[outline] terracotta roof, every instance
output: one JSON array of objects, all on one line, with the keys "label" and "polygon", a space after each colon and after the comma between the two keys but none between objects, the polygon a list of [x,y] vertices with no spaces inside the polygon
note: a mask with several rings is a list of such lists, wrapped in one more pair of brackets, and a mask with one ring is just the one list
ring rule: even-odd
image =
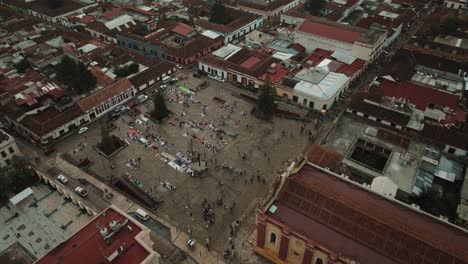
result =
[{"label": "terracotta roof", "polygon": [[306,33],[324,37],[337,40],[342,42],[353,43],[361,38],[364,32],[362,29],[357,30],[356,28],[352,27],[346,27],[342,25],[338,26],[334,24],[327,22],[322,22],[309,20],[305,20],[300,26],[298,30]]},{"label": "terracotta roof", "polygon": [[436,142],[440,144],[445,144],[453,146],[468,151],[468,134],[465,132],[458,131],[454,129],[447,128],[443,126],[429,123],[425,123],[423,129],[419,134],[424,137],[428,139]]},{"label": "terracotta roof", "polygon": [[456,95],[443,91],[423,86],[410,82],[395,82],[387,80],[382,80],[378,88],[383,90],[384,96],[399,98],[405,99],[408,102],[415,105],[418,110],[425,111],[428,105],[431,104],[442,107],[448,107],[454,110],[458,108],[458,103],[459,99]]},{"label": "terracotta roof", "polygon": [[114,81],[115,80],[103,72],[102,71],[99,67],[91,67],[90,71],[96,78],[98,84],[105,87],[113,83]]},{"label": "terracotta roof", "polygon": [[90,110],[95,107],[112,98],[128,90],[132,87],[132,83],[126,78],[122,78],[108,86],[103,88],[79,101],[78,105],[79,105],[81,109],[85,112]]},{"label": "terracotta roof", "polygon": [[279,8],[292,2],[294,0],[275,0],[267,2],[263,5],[263,4],[254,3],[253,1],[246,0],[242,0],[237,3],[238,6],[242,6],[247,7],[254,9],[256,9],[263,12],[266,11],[273,11]]},{"label": "terracotta roof", "polygon": [[[128,221],[122,229],[114,234],[107,244],[100,232],[100,227],[106,227],[110,234],[111,230],[109,223],[112,221],[116,221],[121,224],[126,221],[126,217],[113,209],[108,209],[102,214],[101,214],[67,240],[61,243],[47,254],[35,263],[40,264],[64,263],[71,264],[79,264],[83,263],[83,258],[86,258],[86,263],[91,264],[105,263],[124,264],[141,264],[150,254],[140,243],[136,238],[142,232],[142,228],[134,223],[132,220]],[[112,255],[119,250],[117,257]],[[131,232],[127,231],[127,227],[131,228]],[[122,252],[118,249],[122,247]]]},{"label": "terracotta roof", "polygon": [[336,251],[344,256],[354,259],[361,263],[416,263],[455,264],[468,263],[468,251],[465,247],[468,243],[468,237],[467,233],[432,218],[424,214],[419,213],[371,192],[355,184],[322,172],[306,164],[297,174],[289,176],[277,199],[274,203],[278,208],[275,213],[267,212],[268,216],[281,222],[295,231],[311,238],[315,242]]},{"label": "terracotta roof", "polygon": [[[76,104],[70,108],[67,109],[62,112],[53,107],[48,107],[48,108],[37,113],[37,114],[25,116],[19,123],[40,137],[75,119],[83,114],[80,108]],[[15,120],[24,114],[25,112],[22,110],[12,102],[10,102],[4,106],[3,111],[9,118]]]},{"label": "terracotta roof", "polygon": [[26,3],[24,0],[6,0],[13,5],[17,6],[17,7],[30,9],[42,14],[52,17],[55,17],[78,9],[87,6],[77,1],[63,1],[63,3],[59,8],[52,9],[48,7],[48,0],[42,0],[30,1]]},{"label": "terracotta roof", "polygon": [[341,167],[341,163],[344,157],[344,155],[328,147],[315,144],[312,149],[307,155],[307,160],[312,163],[324,168],[328,168],[334,172],[339,173]]},{"label": "terracotta roof", "polygon": [[360,93],[354,96],[347,108],[351,109],[377,118],[383,120],[405,127],[410,120],[410,116],[406,114],[388,109],[381,106],[376,105],[365,102],[364,99],[367,99],[367,94]]},{"label": "terracotta roof", "polygon": [[195,29],[192,27],[184,23],[176,23],[174,27],[170,30],[173,30],[171,31],[178,34],[182,36],[186,36],[193,32]]}]

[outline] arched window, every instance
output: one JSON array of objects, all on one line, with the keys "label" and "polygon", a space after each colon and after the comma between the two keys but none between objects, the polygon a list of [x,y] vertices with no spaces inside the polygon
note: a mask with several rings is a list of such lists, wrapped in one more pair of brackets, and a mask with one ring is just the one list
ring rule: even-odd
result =
[{"label": "arched window", "polygon": [[323,264],[323,260],[321,258],[317,258],[315,262],[315,264]]},{"label": "arched window", "polygon": [[276,242],[277,237],[275,233],[271,232],[273,233],[270,233],[270,240],[269,240],[271,244],[275,244]]}]

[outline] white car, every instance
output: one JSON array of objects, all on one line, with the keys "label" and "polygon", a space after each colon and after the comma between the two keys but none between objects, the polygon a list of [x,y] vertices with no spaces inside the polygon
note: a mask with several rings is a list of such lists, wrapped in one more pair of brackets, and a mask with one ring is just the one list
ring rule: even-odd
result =
[{"label": "white car", "polygon": [[180,70],[182,70],[184,68],[180,65],[176,65],[176,68]]},{"label": "white car", "polygon": [[75,192],[80,195],[80,196],[85,197],[88,195],[88,192],[83,188],[79,186],[75,188]]},{"label": "white car", "polygon": [[78,130],[78,134],[82,134],[86,132],[89,128],[87,127],[82,127]]},{"label": "white car", "polygon": [[159,86],[159,87],[161,91],[166,89],[167,87],[167,85],[163,85]]},{"label": "white car", "polygon": [[62,183],[65,184],[68,182],[68,178],[65,176],[61,174],[56,178]]}]

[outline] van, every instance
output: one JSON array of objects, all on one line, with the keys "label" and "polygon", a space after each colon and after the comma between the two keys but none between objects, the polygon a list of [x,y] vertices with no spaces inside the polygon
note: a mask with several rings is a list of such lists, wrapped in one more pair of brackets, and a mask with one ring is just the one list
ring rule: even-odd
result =
[{"label": "van", "polygon": [[137,209],[135,213],[136,213],[137,217],[141,219],[146,221],[147,220],[149,219],[149,215],[143,210],[141,209]]},{"label": "van", "polygon": [[138,103],[142,103],[149,99],[150,98],[146,95],[139,95],[137,98],[137,100],[140,102]]},{"label": "van", "polygon": [[170,76],[166,76],[162,78],[162,83],[165,84],[170,82],[171,81],[171,77]]}]

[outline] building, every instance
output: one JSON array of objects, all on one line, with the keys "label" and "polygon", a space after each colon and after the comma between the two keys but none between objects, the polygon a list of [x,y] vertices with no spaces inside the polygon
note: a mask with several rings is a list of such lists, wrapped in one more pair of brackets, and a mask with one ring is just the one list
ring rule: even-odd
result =
[{"label": "building", "polygon": [[457,211],[458,217],[464,221],[468,221],[468,169],[466,173],[465,171],[463,186],[462,184],[460,196],[460,202],[457,208]]},{"label": "building", "polygon": [[114,108],[119,105],[121,105],[133,98],[136,94],[136,90],[131,82],[126,78],[121,78],[113,83],[101,89],[96,92],[89,95],[78,102],[78,105],[83,112],[85,120],[93,120],[100,117]]},{"label": "building", "polygon": [[427,214],[414,207],[377,193],[344,177],[310,163],[296,166],[291,165],[285,173],[279,177],[275,185],[276,189],[271,192],[271,197],[257,213],[254,235],[254,251],[274,263],[293,263],[314,264],[337,263],[380,263],[384,264],[399,263],[468,263],[468,252],[465,245],[468,241],[467,231],[449,223],[444,220]]},{"label": "building", "polygon": [[200,34],[192,27],[183,23],[179,23],[163,25],[158,22],[153,20],[146,23],[138,24],[121,31],[117,35],[117,45],[138,51],[146,55],[150,55],[161,59],[174,62],[179,64],[188,65],[192,64],[202,57],[212,52],[222,46],[224,42],[224,37],[211,31]]},{"label": "building", "polygon": [[292,31],[288,28],[284,28],[278,29],[279,37],[300,44],[305,47],[307,52],[310,53],[317,48],[342,52],[347,53],[357,58],[367,61],[371,61],[380,54],[386,37],[385,32],[369,29],[364,29],[329,21],[316,17],[307,20],[299,21],[295,29]]},{"label": "building", "polygon": [[444,0],[443,5],[445,7],[453,9],[463,9],[468,7],[468,3],[467,0]]},{"label": "building", "polygon": [[2,130],[0,130],[0,167],[4,167],[10,165],[11,163],[11,159],[16,156],[21,155],[21,153],[17,146],[15,141],[14,138]]},{"label": "building", "polygon": [[251,88],[257,88],[264,82],[258,78],[259,76],[265,73],[272,65],[280,62],[279,60],[261,52],[257,51],[253,51],[230,44],[228,45],[219,49],[211,54],[204,57],[199,61],[198,69],[209,74],[213,78],[217,78],[224,81],[230,82],[236,85],[240,85]]},{"label": "building", "polygon": [[[342,0],[340,1],[326,1],[323,6],[319,13],[320,17],[323,17],[330,21],[341,22],[350,14],[360,6],[363,0]],[[284,23],[292,25],[298,23],[296,22],[306,19],[314,18],[315,16],[311,15],[306,9],[306,4],[302,4],[281,15],[280,21]]]},{"label": "building", "polygon": [[152,249],[152,242],[150,238],[150,230],[146,227],[116,207],[112,206],[98,216],[67,240],[51,250],[44,256],[35,263],[38,264],[63,263],[73,264],[76,263],[82,263],[84,258],[88,264],[110,263],[121,264],[159,264],[159,254]]},{"label": "building", "polygon": [[215,32],[225,37],[224,43],[232,42],[249,33],[257,29],[260,29],[263,25],[263,16],[260,16],[234,9],[230,8],[226,8],[225,13],[229,15],[230,21],[225,24],[220,24],[214,23],[204,19],[199,19],[195,21],[196,27],[205,30],[210,30]]},{"label": "building", "polygon": [[48,6],[48,0],[38,0],[34,1],[22,0],[1,0],[0,4],[14,9],[19,9],[23,10],[28,14],[32,16],[43,20],[49,22],[60,24],[65,27],[70,27],[71,24],[68,18],[70,14],[83,12],[87,8],[97,5],[99,3],[95,3],[88,1],[63,1],[61,6],[53,9]]},{"label": "building", "polygon": [[300,0],[279,0],[267,1],[255,0],[251,1],[245,0],[241,0],[235,5],[230,5],[231,8],[239,9],[246,12],[252,13],[258,15],[263,16],[263,18],[269,20],[282,14],[300,5],[304,1]]}]

